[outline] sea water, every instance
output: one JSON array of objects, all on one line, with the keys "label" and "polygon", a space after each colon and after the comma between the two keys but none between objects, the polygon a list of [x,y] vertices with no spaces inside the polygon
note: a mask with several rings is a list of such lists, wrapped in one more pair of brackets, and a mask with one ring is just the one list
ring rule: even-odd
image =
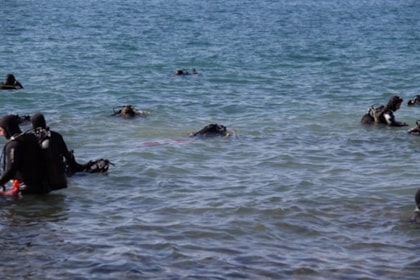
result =
[{"label": "sea water", "polygon": [[[69,179],[69,188],[43,196],[24,196],[17,199],[0,198],[0,279],[417,279],[420,272],[419,227],[407,221],[414,208],[414,196],[420,181],[420,138],[406,133],[420,117],[420,108],[406,106],[406,102],[420,92],[420,2],[414,0],[296,1],[274,0],[250,1],[151,0],[91,1],[3,0],[0,12],[0,76],[12,72],[25,88],[19,91],[0,91],[0,111],[2,115],[44,113],[50,128],[61,133],[80,163],[107,157],[113,164],[107,174],[77,174]],[[385,104],[393,94],[404,98],[403,106],[396,113],[397,120],[408,122],[409,128],[363,127],[359,120],[371,105]],[[233,137],[201,140],[188,138],[188,134],[210,123],[223,124],[237,133]],[[148,112],[147,117],[124,119],[111,116],[114,109],[127,104]],[[197,70],[198,75],[174,76],[176,69]]]}]

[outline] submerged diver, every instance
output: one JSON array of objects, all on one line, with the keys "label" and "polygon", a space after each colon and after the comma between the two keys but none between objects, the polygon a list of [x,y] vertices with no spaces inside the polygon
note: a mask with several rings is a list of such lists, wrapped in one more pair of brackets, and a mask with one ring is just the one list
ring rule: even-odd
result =
[{"label": "submerged diver", "polygon": [[189,70],[180,69],[176,70],[175,75],[179,76],[186,75],[194,74],[198,74],[198,73],[194,67],[191,72],[191,73],[187,71]]},{"label": "submerged diver", "polygon": [[420,95],[416,95],[416,96],[409,100],[407,103],[408,106],[416,105],[420,104]]},{"label": "submerged diver", "polygon": [[132,118],[136,116],[145,116],[147,113],[144,111],[138,110],[133,107],[134,106],[128,105],[124,105],[124,106],[113,108],[113,112],[112,116],[120,116],[126,118]]},{"label": "submerged diver", "polygon": [[420,120],[417,120],[416,122],[416,126],[409,129],[408,133],[414,135],[420,135]]},{"label": "submerged diver", "polygon": [[7,74],[5,83],[0,83],[0,89],[23,89],[23,85],[18,81],[16,79],[14,75],[12,74]]},{"label": "submerged diver", "polygon": [[8,115],[0,118],[0,135],[4,136],[7,140],[3,150],[4,155],[3,164],[3,173],[0,178],[0,186],[4,187],[5,184],[11,180],[17,180],[20,184],[19,188],[22,193],[32,193],[43,194],[48,193],[50,189],[46,180],[46,167],[43,158],[41,149],[36,138],[33,134],[23,133],[19,127],[18,121],[14,115]]},{"label": "submerged diver", "polygon": [[216,124],[209,124],[198,131],[190,134],[190,137],[227,137],[231,135],[235,134],[233,130],[230,130],[225,127],[227,126]]},{"label": "submerged diver", "polygon": [[408,124],[404,122],[400,122],[395,120],[394,112],[400,109],[400,107],[403,101],[402,97],[396,96],[392,96],[389,100],[386,106],[380,106],[376,108],[373,105],[366,114],[362,117],[361,122],[363,124],[385,124],[389,126],[393,126],[397,127],[408,126]]}]

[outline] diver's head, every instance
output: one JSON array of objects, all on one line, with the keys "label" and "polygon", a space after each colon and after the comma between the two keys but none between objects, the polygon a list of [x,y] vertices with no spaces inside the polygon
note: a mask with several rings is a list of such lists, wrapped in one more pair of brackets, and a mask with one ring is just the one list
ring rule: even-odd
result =
[{"label": "diver's head", "polygon": [[16,81],[15,76],[13,74],[9,73],[8,75],[7,73],[6,80],[6,85],[14,85]]},{"label": "diver's head", "polygon": [[400,107],[403,101],[403,99],[401,97],[397,96],[392,96],[389,100],[387,105],[386,108],[391,110],[393,111],[397,111]]},{"label": "diver's head", "polygon": [[0,134],[4,136],[6,139],[10,139],[13,136],[17,134],[21,133],[21,131],[19,125],[18,120],[15,115],[6,115],[0,119]]},{"label": "diver's head", "polygon": [[124,106],[121,110],[121,115],[124,117],[128,118],[133,117],[135,116],[135,112],[132,106],[131,105],[128,105]]},{"label": "diver's head", "polygon": [[46,129],[46,122],[44,117],[42,113],[35,113],[31,118],[32,128],[35,128],[33,129],[40,127],[44,129]]}]

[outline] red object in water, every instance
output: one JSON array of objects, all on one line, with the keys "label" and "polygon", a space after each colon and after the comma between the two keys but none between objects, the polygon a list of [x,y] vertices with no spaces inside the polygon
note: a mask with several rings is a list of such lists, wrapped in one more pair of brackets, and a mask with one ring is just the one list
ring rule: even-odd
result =
[{"label": "red object in water", "polygon": [[2,191],[0,191],[0,195],[6,196],[9,195],[17,195],[19,193],[20,183],[18,180],[14,180],[12,186],[12,188],[8,190]]}]

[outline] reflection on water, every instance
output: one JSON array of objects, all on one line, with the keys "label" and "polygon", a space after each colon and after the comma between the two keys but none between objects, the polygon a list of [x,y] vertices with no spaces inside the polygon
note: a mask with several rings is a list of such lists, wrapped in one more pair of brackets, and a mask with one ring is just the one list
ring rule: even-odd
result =
[{"label": "reflection on water", "polygon": [[67,212],[65,198],[65,194],[57,193],[52,193],[52,194],[43,196],[37,195],[27,195],[16,198],[4,198],[4,201],[1,201],[2,211],[5,215],[1,216],[3,225],[16,226],[24,226],[46,222],[56,222],[65,220],[67,217]]}]

